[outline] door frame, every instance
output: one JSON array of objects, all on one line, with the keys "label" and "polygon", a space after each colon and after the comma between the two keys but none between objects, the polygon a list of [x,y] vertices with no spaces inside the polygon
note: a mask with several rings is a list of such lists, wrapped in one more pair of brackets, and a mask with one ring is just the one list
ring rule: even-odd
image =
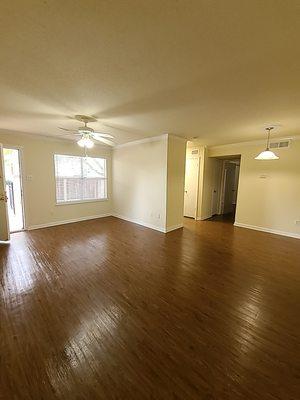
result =
[{"label": "door frame", "polygon": [[[198,161],[197,175],[196,190],[196,197],[195,212],[193,217],[190,217],[191,218],[195,218],[193,219],[197,220],[198,210],[199,192],[199,176],[200,170],[201,156],[199,155],[193,155],[191,154],[185,158],[185,164],[187,159],[197,159]],[[185,217],[188,218],[190,218],[189,217]],[[186,172],[186,169],[185,170]],[[185,188],[184,189],[185,191]]]},{"label": "door frame", "polygon": [[[232,159],[224,159],[222,163],[222,169],[220,187],[220,193],[218,205],[218,214],[220,215],[224,213],[224,202],[226,187],[227,172],[225,166],[226,162],[230,161]],[[237,184],[236,202],[236,206],[237,206],[238,200],[238,194],[240,182],[240,173],[241,167],[242,157],[243,156],[239,155],[236,158],[240,160],[239,169],[239,176]]]},{"label": "door frame", "polygon": [[218,207],[218,213],[219,215],[223,214],[224,210],[224,203],[226,184],[226,178],[227,172],[225,166],[227,160],[223,160],[222,165],[221,185],[220,190],[220,194]]},{"label": "door frame", "polygon": [[23,147],[21,146],[11,145],[2,143],[3,149],[9,149],[18,150],[19,160],[20,176],[21,196],[22,209],[23,219],[23,229],[16,231],[15,231],[9,233],[14,233],[23,231],[27,230],[26,219],[26,212],[25,214],[26,207],[25,202],[24,177],[24,166]]},{"label": "door frame", "polygon": [[0,244],[6,244],[10,242],[10,231],[9,226],[8,207],[7,203],[6,186],[6,182],[5,173],[4,162],[3,145],[4,144],[0,143],[0,168],[2,172],[1,177],[1,186],[3,190],[3,198],[4,199],[0,200],[4,202],[4,215],[5,213],[4,230],[5,238],[4,240],[0,239]]}]

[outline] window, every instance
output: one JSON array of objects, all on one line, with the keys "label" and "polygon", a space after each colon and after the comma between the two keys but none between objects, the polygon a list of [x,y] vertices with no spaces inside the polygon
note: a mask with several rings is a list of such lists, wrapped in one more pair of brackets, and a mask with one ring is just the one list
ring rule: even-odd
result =
[{"label": "window", "polygon": [[57,203],[74,202],[89,201],[96,200],[107,199],[107,182],[106,159],[102,158],[82,157],[77,156],[59,155],[54,155],[55,167],[56,189],[56,197]]}]

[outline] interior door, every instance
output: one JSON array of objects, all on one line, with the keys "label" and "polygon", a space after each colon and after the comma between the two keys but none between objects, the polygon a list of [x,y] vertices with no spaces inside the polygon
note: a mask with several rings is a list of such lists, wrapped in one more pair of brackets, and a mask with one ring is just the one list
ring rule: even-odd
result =
[{"label": "interior door", "polygon": [[234,185],[233,198],[232,202],[235,206],[236,205],[237,199],[238,184],[239,178],[239,174],[240,166],[238,165],[236,165],[235,174]]},{"label": "interior door", "polygon": [[199,158],[187,158],[186,161],[185,184],[184,210],[184,216],[196,218],[197,197],[198,185]]},{"label": "interior door", "polygon": [[7,198],[5,190],[6,186],[6,183],[4,171],[3,147],[0,143],[0,241],[8,241],[10,237],[9,228],[8,214],[7,203]]},{"label": "interior door", "polygon": [[225,189],[224,193],[223,212],[224,214],[233,212],[233,198],[234,194],[235,176],[236,165],[228,163],[225,168]]}]

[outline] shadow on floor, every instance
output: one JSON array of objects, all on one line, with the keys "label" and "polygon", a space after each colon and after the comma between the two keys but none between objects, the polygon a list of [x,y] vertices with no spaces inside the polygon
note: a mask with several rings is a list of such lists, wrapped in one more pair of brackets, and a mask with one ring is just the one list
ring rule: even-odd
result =
[{"label": "shadow on floor", "polygon": [[223,214],[217,215],[217,214],[206,220],[207,221],[221,222],[225,222],[229,223],[234,224],[235,218],[235,214],[233,213],[226,213],[228,214]]}]

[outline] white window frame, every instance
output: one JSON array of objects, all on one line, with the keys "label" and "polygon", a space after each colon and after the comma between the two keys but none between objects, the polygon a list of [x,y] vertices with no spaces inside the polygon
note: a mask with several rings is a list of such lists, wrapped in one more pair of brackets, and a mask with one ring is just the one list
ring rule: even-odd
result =
[{"label": "white window frame", "polygon": [[55,185],[55,206],[68,205],[87,203],[90,203],[107,201],[109,200],[108,191],[108,160],[106,156],[88,157],[89,158],[100,158],[105,160],[106,170],[106,196],[105,198],[97,199],[85,199],[81,200],[59,201],[58,203],[57,199],[56,178],[56,173],[55,156],[61,156],[78,157],[85,158],[84,156],[80,155],[72,154],[68,154],[54,153],[53,156],[54,177]]}]

